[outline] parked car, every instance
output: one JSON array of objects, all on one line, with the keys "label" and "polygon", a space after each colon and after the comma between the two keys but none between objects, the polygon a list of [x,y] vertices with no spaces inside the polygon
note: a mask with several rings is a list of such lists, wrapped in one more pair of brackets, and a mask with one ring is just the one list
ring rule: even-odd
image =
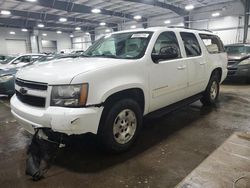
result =
[{"label": "parked car", "polygon": [[220,39],[211,32],[176,28],[157,27],[152,28],[124,31],[113,33],[102,38],[92,45],[84,54],[85,58],[66,59],[59,63],[50,63],[20,70],[16,76],[16,94],[11,99],[11,107],[13,115],[28,132],[33,133],[35,129],[39,129],[46,134],[64,134],[68,135],[90,133],[96,134],[104,148],[114,152],[121,152],[127,150],[135,141],[140,131],[143,116],[159,113],[163,114],[172,110],[200,99],[204,105],[214,104],[218,99],[220,83],[224,80],[227,74],[227,55]]},{"label": "parked car", "polygon": [[250,83],[250,44],[231,44],[233,45],[229,45],[225,46],[226,51],[228,54],[228,78],[235,78],[242,79],[246,79],[247,82]]},{"label": "parked car", "polygon": [[15,75],[17,71],[17,68],[13,68],[9,69],[0,69],[0,94],[3,95],[8,95],[9,97],[13,95],[15,92],[14,85]]},{"label": "parked car", "polygon": [[[12,96],[15,92],[15,88],[14,84],[15,76],[16,72],[21,68],[23,67],[16,67],[12,68],[5,68],[1,69],[0,67],[0,94],[5,95]],[[26,67],[32,65],[40,64],[54,60],[65,58],[75,58],[79,56],[73,55],[54,55],[52,56],[42,56],[38,59],[34,58],[32,59],[37,61],[33,62],[31,62],[25,65],[24,67]]]},{"label": "parked car", "polygon": [[9,60],[2,64],[0,64],[0,69],[8,69],[22,67],[34,62],[35,61],[40,58],[46,55],[42,54],[26,54],[24,55],[20,55],[16,57],[11,57]]},{"label": "parked car", "polygon": [[8,56],[0,55],[0,66],[2,64],[6,64],[11,61],[11,60],[15,58],[15,56]]}]

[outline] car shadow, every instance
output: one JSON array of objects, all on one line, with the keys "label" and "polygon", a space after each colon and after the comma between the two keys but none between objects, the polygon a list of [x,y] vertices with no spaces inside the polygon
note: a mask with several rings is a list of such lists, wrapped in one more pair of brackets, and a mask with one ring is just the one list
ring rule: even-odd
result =
[{"label": "car shadow", "polygon": [[145,118],[143,122],[143,128],[135,145],[128,151],[124,153],[120,154],[111,154],[103,152],[99,146],[96,138],[94,135],[88,134],[80,136],[71,136],[70,141],[67,146],[67,147],[60,151],[58,154],[54,164],[75,172],[86,173],[94,173],[108,168],[117,164],[126,162],[127,160],[131,159],[155,146],[162,141],[167,139],[176,132],[188,126],[194,122],[202,118],[218,108],[217,106],[211,107],[205,107],[198,103],[193,104],[182,108],[177,111],[168,114],[160,118],[155,119],[151,119]]}]

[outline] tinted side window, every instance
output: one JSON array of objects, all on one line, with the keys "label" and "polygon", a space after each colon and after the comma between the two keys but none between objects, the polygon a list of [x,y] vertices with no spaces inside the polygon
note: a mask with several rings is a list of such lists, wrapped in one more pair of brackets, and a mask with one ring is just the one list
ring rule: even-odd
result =
[{"label": "tinted side window", "polygon": [[201,54],[201,49],[198,41],[195,35],[192,33],[181,32],[180,34],[182,38],[185,49],[187,56],[188,57],[200,56]]},{"label": "tinted side window", "polygon": [[219,38],[217,36],[204,34],[200,34],[200,36],[204,43],[207,48],[208,52],[211,53],[220,53],[225,51],[223,44]]},{"label": "tinted side window", "polygon": [[174,32],[164,32],[160,34],[154,46],[152,53],[154,55],[160,55],[160,52],[161,48],[166,47],[173,47],[177,50],[179,55],[178,56],[179,59],[181,56],[179,45],[175,34]]}]

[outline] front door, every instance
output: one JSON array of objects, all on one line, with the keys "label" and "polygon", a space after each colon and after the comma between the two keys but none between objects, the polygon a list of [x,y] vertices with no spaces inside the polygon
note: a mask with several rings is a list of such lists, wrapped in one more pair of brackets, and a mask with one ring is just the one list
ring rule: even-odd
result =
[{"label": "front door", "polygon": [[162,59],[152,63],[149,70],[150,90],[151,99],[150,104],[150,112],[161,108],[179,101],[185,98],[187,90],[187,62],[182,59],[182,55],[176,35],[174,32],[164,32],[159,35],[154,47],[152,54],[156,55],[161,53],[161,49],[165,47],[172,47],[178,51],[179,55],[175,58]]}]

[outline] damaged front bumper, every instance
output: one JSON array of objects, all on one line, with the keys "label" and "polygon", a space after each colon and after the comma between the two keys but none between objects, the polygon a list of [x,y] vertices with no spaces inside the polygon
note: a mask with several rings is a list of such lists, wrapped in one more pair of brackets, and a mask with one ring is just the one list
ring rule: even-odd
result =
[{"label": "damaged front bumper", "polygon": [[103,107],[74,108],[54,107],[43,108],[31,106],[23,103],[16,98],[15,94],[11,99],[11,111],[17,120],[26,130],[32,134],[34,134],[36,128],[50,128],[52,131],[66,134],[68,135],[90,133],[97,134],[99,123],[103,109]]}]

